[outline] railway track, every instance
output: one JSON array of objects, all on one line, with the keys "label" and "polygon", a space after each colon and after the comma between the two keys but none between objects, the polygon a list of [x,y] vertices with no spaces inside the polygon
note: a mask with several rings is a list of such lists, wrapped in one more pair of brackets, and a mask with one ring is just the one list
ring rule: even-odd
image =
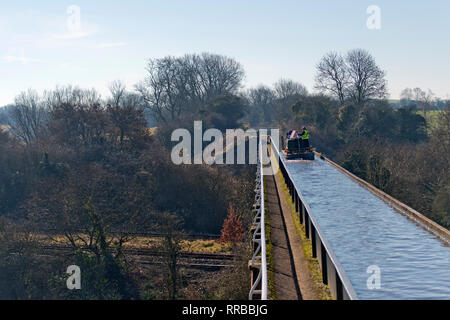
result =
[{"label": "railway track", "polygon": [[[212,271],[233,266],[234,255],[230,254],[206,253],[181,252],[179,256],[179,266],[187,268],[192,268]],[[124,254],[134,259],[137,263],[145,265],[161,265],[165,263],[164,260],[165,253],[157,250],[146,248],[124,248],[123,250]],[[39,248],[40,252],[44,255],[52,256],[56,253],[66,255],[70,255],[73,251],[71,247],[62,245],[40,245]]]}]

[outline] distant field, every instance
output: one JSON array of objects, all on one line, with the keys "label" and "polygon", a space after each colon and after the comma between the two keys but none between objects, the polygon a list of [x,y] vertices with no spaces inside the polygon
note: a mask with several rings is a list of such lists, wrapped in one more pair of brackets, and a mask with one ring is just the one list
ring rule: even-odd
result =
[{"label": "distant field", "polygon": [[[426,118],[427,124],[429,129],[435,127],[439,118],[439,115],[444,111],[438,110],[431,110],[426,112]],[[417,114],[424,116],[424,115],[423,111],[417,111]]]}]

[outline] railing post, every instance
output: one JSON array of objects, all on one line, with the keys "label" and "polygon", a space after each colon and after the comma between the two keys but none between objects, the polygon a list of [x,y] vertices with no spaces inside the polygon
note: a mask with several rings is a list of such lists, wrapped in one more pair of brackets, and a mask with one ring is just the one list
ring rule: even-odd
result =
[{"label": "railing post", "polygon": [[300,205],[299,214],[300,223],[303,224],[304,216],[304,206],[301,200],[299,200],[300,204],[298,205]]},{"label": "railing post", "polygon": [[291,186],[292,190],[291,197],[293,199],[291,199],[294,203],[295,197],[295,188],[293,182],[291,182]]},{"label": "railing post", "polygon": [[316,239],[316,234],[314,226],[311,226],[311,234],[312,250],[312,257],[315,258],[317,257]]},{"label": "railing post", "polygon": [[310,239],[309,238],[309,218],[307,210],[305,208],[305,217],[304,215],[305,221],[305,232],[306,238]]},{"label": "railing post", "polygon": [[322,279],[323,283],[327,285],[328,284],[327,267],[327,255],[326,250],[322,242],[320,243],[321,251],[321,263],[322,275]]},{"label": "railing post", "polygon": [[336,270],[336,277],[335,275],[336,283],[336,300],[343,300],[343,290],[342,283],[338,274]]}]

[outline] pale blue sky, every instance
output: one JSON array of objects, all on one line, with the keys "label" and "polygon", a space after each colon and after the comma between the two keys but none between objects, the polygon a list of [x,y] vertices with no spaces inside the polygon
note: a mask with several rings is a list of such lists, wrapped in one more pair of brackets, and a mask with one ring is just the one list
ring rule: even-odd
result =
[{"label": "pale blue sky", "polygon": [[[282,77],[302,82],[308,89],[313,90],[315,66],[322,55],[331,50],[343,52],[355,48],[364,48],[372,53],[381,67],[386,70],[391,98],[397,98],[404,87],[429,88],[442,98],[450,98],[450,40],[450,0],[415,1],[389,0],[292,1],[288,0],[193,0],[125,1],[101,0],[91,1],[71,0],[9,1],[0,0],[0,106],[11,102],[20,91],[32,88],[41,91],[54,88],[58,84],[74,84],[83,87],[94,87],[106,95],[108,83],[121,78],[130,88],[145,75],[146,59],[206,51],[230,56],[242,63],[246,71],[245,85],[270,84]],[[370,4],[381,8],[381,30],[370,30],[365,26],[368,15],[365,11]],[[67,8],[72,5],[80,6],[81,28],[73,33],[67,26],[68,17]]]}]

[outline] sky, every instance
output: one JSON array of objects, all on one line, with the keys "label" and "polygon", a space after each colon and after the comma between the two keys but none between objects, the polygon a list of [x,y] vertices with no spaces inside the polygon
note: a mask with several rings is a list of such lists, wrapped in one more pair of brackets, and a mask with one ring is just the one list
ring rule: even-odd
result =
[{"label": "sky", "polygon": [[[53,89],[58,85],[74,84],[84,88],[95,88],[106,97],[111,81],[123,80],[131,91],[135,83],[144,79],[147,59],[189,53],[211,52],[232,57],[242,64],[246,72],[244,84],[246,88],[262,84],[271,85],[281,78],[291,79],[302,83],[313,93],[314,87],[315,66],[323,55],[330,51],[345,52],[359,47],[368,50],[382,69],[386,71],[390,98],[396,99],[405,87],[431,89],[439,98],[450,98],[450,0],[409,1],[399,0],[342,0],[338,1],[266,0],[127,0],[67,1],[63,0],[13,1],[0,0],[0,106],[12,103],[19,93],[30,88],[40,92]],[[379,19],[374,20],[374,12],[367,9],[374,4],[379,10]]]}]

